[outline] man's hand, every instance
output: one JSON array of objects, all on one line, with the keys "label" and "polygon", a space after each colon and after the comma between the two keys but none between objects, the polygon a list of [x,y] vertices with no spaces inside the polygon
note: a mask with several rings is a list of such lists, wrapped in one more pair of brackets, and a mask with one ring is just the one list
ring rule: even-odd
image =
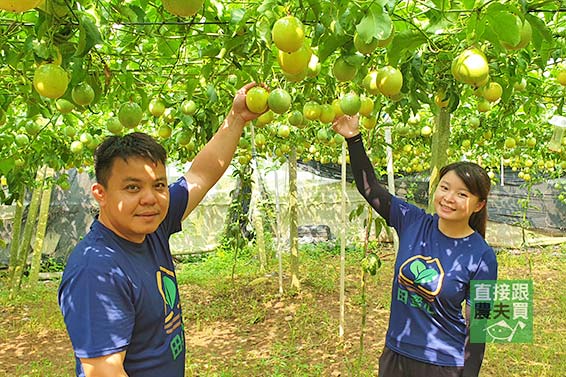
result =
[{"label": "man's hand", "polygon": [[257,83],[253,82],[247,84],[241,88],[237,91],[233,101],[232,107],[227,117],[231,117],[235,122],[240,121],[244,123],[256,119],[260,114],[252,112],[247,108],[246,103],[246,95],[248,90],[258,85]]},{"label": "man's hand", "polygon": [[359,120],[357,115],[352,116],[344,115],[335,119],[333,123],[333,130],[341,135],[345,138],[350,138],[359,134]]},{"label": "man's hand", "polygon": [[213,187],[222,176],[228,167],[233,157],[244,128],[246,123],[257,118],[260,114],[252,112],[246,107],[246,95],[248,90],[259,84],[253,82],[244,86],[237,91],[230,111],[216,133],[207,143],[196,156],[188,171],[184,174],[189,187],[189,199],[187,207],[184,213],[183,220],[187,217],[201,201],[209,190]]}]

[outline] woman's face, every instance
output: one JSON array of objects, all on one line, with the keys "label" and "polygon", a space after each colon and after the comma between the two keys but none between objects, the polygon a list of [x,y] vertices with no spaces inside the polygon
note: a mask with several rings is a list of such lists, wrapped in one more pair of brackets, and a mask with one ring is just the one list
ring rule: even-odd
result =
[{"label": "woman's face", "polygon": [[467,224],[472,214],[481,210],[485,204],[485,201],[480,201],[479,197],[471,193],[462,180],[452,169],[446,173],[440,180],[434,194],[434,204],[436,212],[441,219],[457,222],[464,222]]}]

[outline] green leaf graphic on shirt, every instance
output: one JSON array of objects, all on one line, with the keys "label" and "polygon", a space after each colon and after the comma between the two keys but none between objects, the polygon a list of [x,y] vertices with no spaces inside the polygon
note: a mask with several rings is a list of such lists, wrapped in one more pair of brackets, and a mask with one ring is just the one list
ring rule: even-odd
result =
[{"label": "green leaf graphic on shirt", "polygon": [[169,305],[172,309],[174,305],[176,300],[177,290],[175,284],[173,280],[167,276],[163,276],[163,285],[166,301],[168,305]]},{"label": "green leaf graphic on shirt", "polygon": [[418,260],[415,261],[410,264],[410,270],[413,274],[415,276],[414,281],[415,284],[422,284],[434,281],[438,276],[438,272],[433,269],[427,269],[426,265],[422,262]]},{"label": "green leaf graphic on shirt", "polygon": [[422,262],[420,260],[416,260],[412,262],[410,266],[410,270],[415,277],[417,277],[420,273],[422,271],[426,270],[426,265]]}]

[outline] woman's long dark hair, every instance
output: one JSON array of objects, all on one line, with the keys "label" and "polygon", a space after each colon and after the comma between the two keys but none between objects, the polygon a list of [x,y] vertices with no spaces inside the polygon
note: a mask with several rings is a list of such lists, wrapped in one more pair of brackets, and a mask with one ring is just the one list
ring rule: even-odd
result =
[{"label": "woman's long dark hair", "polygon": [[450,171],[454,171],[459,178],[463,181],[470,193],[478,197],[480,201],[484,201],[486,203],[481,210],[472,214],[469,220],[469,226],[485,238],[487,222],[487,201],[491,186],[491,181],[486,171],[480,165],[466,161],[461,161],[449,164],[443,167],[440,171],[440,178]]}]

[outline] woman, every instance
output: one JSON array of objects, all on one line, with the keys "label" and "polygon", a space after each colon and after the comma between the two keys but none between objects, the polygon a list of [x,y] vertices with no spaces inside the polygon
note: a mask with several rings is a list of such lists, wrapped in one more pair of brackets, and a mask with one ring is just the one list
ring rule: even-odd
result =
[{"label": "woman", "polygon": [[428,214],[423,210],[392,195],[378,182],[373,168],[364,148],[358,125],[358,117],[342,116],[334,121],[334,130],[347,139],[352,171],[358,190],[368,202],[399,234],[399,247],[395,264],[390,317],[384,350],[379,361],[379,377],[403,377],[478,376],[482,361],[485,345],[468,343],[468,324],[462,313],[462,305],[465,300],[469,319],[470,291],[471,280],[497,280],[497,263],[494,251],[484,240],[487,218],[487,199],[490,188],[490,180],[485,170],[478,165],[470,162],[456,162],[441,168],[439,183],[434,194],[435,215]]}]

